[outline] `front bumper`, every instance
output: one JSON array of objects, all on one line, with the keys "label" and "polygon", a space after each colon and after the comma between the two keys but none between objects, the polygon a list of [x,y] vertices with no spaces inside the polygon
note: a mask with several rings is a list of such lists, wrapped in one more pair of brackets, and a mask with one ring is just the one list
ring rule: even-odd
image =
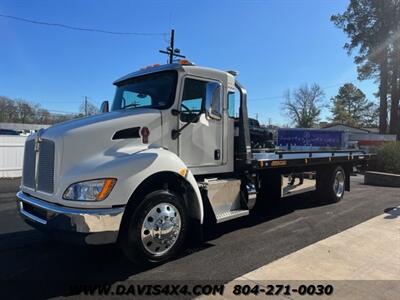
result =
[{"label": "front bumper", "polygon": [[44,201],[29,195],[21,191],[17,193],[17,199],[18,211],[25,222],[34,227],[49,234],[57,239],[82,243],[87,244],[104,244],[113,243],[117,241],[120,226],[125,207],[84,209],[66,207]]}]

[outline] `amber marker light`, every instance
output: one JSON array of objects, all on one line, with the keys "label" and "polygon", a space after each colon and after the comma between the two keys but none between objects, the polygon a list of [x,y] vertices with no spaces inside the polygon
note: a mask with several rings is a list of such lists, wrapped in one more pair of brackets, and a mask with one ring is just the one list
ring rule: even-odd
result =
[{"label": "amber marker light", "polygon": [[96,197],[97,202],[98,201],[101,201],[105,199],[110,193],[114,186],[116,182],[116,179],[115,179],[107,178],[109,179],[105,179],[104,184],[102,189]]}]

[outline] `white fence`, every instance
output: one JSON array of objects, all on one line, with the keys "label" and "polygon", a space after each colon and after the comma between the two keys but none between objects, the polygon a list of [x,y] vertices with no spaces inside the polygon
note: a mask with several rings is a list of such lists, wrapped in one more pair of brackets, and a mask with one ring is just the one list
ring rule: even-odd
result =
[{"label": "white fence", "polygon": [[14,136],[0,135],[0,178],[7,177],[22,177],[22,170],[24,150],[24,144],[27,137],[19,136]]}]

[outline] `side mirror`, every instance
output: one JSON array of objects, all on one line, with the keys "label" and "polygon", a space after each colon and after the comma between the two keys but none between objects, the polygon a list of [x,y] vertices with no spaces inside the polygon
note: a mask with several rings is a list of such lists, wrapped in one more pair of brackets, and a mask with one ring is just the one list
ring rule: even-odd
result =
[{"label": "side mirror", "polygon": [[107,101],[103,101],[100,107],[101,114],[102,113],[110,112],[109,111],[109,102]]},{"label": "side mirror", "polygon": [[205,108],[206,116],[212,119],[219,120],[221,119],[222,115],[221,116],[222,104],[222,86],[220,83],[214,82],[208,82],[206,88],[206,95]]}]

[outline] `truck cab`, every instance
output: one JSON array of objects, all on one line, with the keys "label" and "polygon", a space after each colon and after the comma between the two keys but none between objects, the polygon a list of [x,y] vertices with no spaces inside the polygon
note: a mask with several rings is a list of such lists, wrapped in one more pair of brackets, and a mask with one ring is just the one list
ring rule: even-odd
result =
[{"label": "truck cab", "polygon": [[[234,120],[233,112],[234,102],[235,79],[232,74],[213,69],[195,66],[185,61],[181,63],[161,66],[150,67],[128,75],[114,82],[117,87],[117,91],[112,107],[113,112],[125,109],[135,109],[143,107],[155,109],[159,111],[162,124],[150,128],[149,145],[160,146],[179,156],[194,175],[233,172],[233,142]],[[159,130],[156,136],[152,134],[153,130]],[[228,95],[231,100],[229,104]]]},{"label": "truck cab", "polygon": [[[116,93],[112,104],[103,103],[102,114],[73,120],[58,124],[29,136],[26,141],[21,189],[17,195],[19,213],[26,222],[56,238],[69,239],[87,244],[100,244],[118,242],[129,259],[140,264],[160,263],[173,257],[184,245],[189,236],[200,235],[203,223],[218,223],[247,215],[256,208],[264,210],[265,199],[281,190],[281,175],[285,172],[320,169],[319,188],[331,201],[339,201],[343,196],[344,190],[349,188],[349,171],[353,163],[366,159],[365,153],[335,152],[326,154],[265,152],[259,149],[252,153],[247,112],[246,89],[235,79],[237,73],[196,66],[186,60],[171,64],[151,66],[125,76],[115,81]],[[239,105],[239,115],[235,119],[235,100]]]}]

